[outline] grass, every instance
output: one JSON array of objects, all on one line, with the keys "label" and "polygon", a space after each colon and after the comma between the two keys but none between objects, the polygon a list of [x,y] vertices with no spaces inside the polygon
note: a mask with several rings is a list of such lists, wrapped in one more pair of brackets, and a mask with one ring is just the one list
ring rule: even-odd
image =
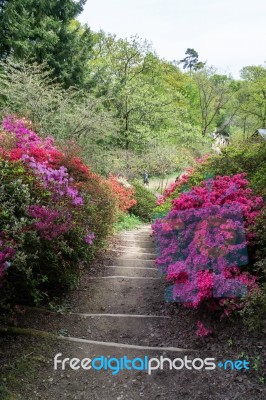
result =
[{"label": "grass", "polygon": [[24,399],[24,390],[28,390],[32,391],[34,389],[35,381],[38,377],[41,369],[46,367],[48,360],[48,354],[53,352],[55,342],[50,340],[44,339],[39,340],[37,339],[29,338],[18,336],[11,341],[11,343],[7,342],[10,346],[11,349],[4,349],[2,364],[0,366],[0,372],[1,376],[0,381],[0,400],[19,400]]},{"label": "grass", "polygon": [[134,215],[126,214],[128,213],[123,213],[119,218],[118,222],[115,227],[115,231],[118,232],[120,232],[126,230],[131,230],[143,225],[143,223],[140,218]]},{"label": "grass", "polygon": [[169,186],[169,184],[175,181],[176,177],[180,175],[180,172],[174,172],[170,174],[165,176],[166,177],[153,177],[149,178],[149,186],[146,187],[152,191],[152,192],[156,192],[162,194],[165,189],[165,188]]}]

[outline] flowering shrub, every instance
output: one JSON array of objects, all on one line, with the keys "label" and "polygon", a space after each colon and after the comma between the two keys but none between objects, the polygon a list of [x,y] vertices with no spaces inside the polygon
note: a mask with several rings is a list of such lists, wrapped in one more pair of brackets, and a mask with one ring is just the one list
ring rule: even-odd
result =
[{"label": "flowering shrub", "polygon": [[118,181],[117,177],[110,175],[109,177],[109,181],[111,185],[113,192],[114,192],[117,199],[118,200],[119,208],[121,211],[125,211],[129,210],[132,206],[136,205],[137,201],[133,197],[135,192],[133,187],[129,185],[125,185]]},{"label": "flowering shrub", "polygon": [[173,285],[168,287],[166,291],[166,300],[183,302],[185,306],[196,308],[206,304],[210,310],[223,310],[225,315],[229,315],[233,311],[242,307],[242,301],[246,294],[257,288],[256,277],[240,268],[248,263],[247,245],[252,239],[252,235],[248,231],[248,227],[253,224],[261,209],[263,202],[261,197],[253,195],[244,174],[237,174],[233,176],[217,176],[215,180],[207,180],[172,201],[172,209],[165,218],[157,219],[153,225],[154,234],[156,238],[158,255],[156,262],[159,269]]},{"label": "flowering shrub", "polygon": [[1,284],[1,280],[4,276],[5,272],[10,266],[10,261],[14,255],[15,253],[15,252],[14,248],[5,246],[4,243],[4,241],[0,239],[0,286]]},{"label": "flowering shrub", "polygon": [[[192,177],[195,172],[195,168],[191,167],[188,167],[182,175],[174,182],[169,185],[165,190],[163,194],[159,198],[156,203],[159,206],[163,204],[163,203],[180,189],[188,183],[190,177]],[[199,158],[195,161],[197,161],[197,166],[204,164],[205,164],[209,157],[209,155],[206,155],[201,158]]]},{"label": "flowering shrub", "polygon": [[66,215],[66,213],[61,212],[57,210],[54,210],[46,206],[29,206],[28,211],[29,215],[37,221],[33,223],[33,227],[38,231],[41,237],[45,239],[50,241],[63,234],[67,232],[71,229],[71,215]]},{"label": "flowering shrub", "polygon": [[193,168],[187,168],[185,173],[180,176],[177,181],[174,182],[169,185],[170,186],[166,188],[164,192],[157,201],[156,204],[158,205],[162,205],[175,191],[176,193],[176,189],[187,183],[189,176],[193,174],[194,170]]},{"label": "flowering shrub", "polygon": [[0,281],[1,288],[0,301],[31,302],[40,303],[49,296],[75,284],[82,264],[91,260],[95,253],[105,242],[116,219],[117,201],[108,182],[92,172],[78,157],[57,148],[52,138],[41,138],[33,130],[32,125],[29,121],[11,116],[3,119],[1,136],[6,140],[1,141],[0,162]]}]

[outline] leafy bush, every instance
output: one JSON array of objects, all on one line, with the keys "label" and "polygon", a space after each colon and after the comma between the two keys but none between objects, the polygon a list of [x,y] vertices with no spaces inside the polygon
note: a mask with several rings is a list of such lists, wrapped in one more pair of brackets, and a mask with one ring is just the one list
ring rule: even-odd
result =
[{"label": "leafy bush", "polygon": [[116,224],[115,228],[116,232],[120,232],[126,230],[131,230],[136,228],[142,225],[142,222],[139,217],[135,216],[136,215],[131,215],[127,213],[120,213],[118,221]]},{"label": "leafy bush", "polygon": [[262,288],[258,290],[253,291],[248,297],[245,302],[244,308],[239,312],[243,318],[244,322],[247,326],[250,331],[261,330],[259,329],[263,328],[266,320],[266,288],[265,283]]},{"label": "leafy bush", "polygon": [[4,145],[1,149],[0,164],[0,267],[1,301],[41,303],[51,295],[73,286],[77,281],[81,265],[91,260],[98,248],[102,246],[113,229],[117,215],[117,201],[112,191],[110,183],[92,172],[79,158],[58,149],[51,138],[41,139],[32,129],[32,123],[9,116],[3,120],[3,129],[2,136]]},{"label": "leafy bush", "polygon": [[137,181],[133,181],[132,183],[135,191],[134,196],[137,202],[134,206],[130,208],[130,214],[132,214],[138,216],[142,221],[146,222],[150,222],[155,206],[155,202],[156,198],[155,195],[140,183]]},{"label": "leafy bush", "polygon": [[128,210],[136,204],[136,201],[134,197],[133,197],[135,193],[134,188],[129,184],[127,182],[121,181],[116,177],[110,174],[109,178],[109,182],[112,188],[112,190],[116,198],[117,198],[119,209],[124,212]]},{"label": "leafy bush", "polygon": [[259,215],[256,219],[254,224],[250,228],[250,232],[252,236],[253,234],[254,240],[254,244],[252,254],[252,260],[254,264],[253,268],[262,284],[266,282],[266,228],[265,230],[266,222],[266,207],[264,207]]}]

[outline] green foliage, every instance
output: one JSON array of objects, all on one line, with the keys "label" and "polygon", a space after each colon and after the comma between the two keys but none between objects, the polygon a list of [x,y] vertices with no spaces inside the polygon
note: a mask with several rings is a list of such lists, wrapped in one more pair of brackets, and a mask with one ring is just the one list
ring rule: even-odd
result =
[{"label": "green foliage", "polygon": [[191,124],[190,117],[187,111],[188,105],[185,88],[188,78],[174,65],[158,58],[149,44],[135,36],[128,40],[118,39],[113,35],[106,35],[101,31],[96,37],[92,56],[89,63],[88,85],[97,97],[104,96],[106,107],[113,111],[119,124],[119,129],[106,140],[102,145],[108,145],[116,161],[120,163],[120,169],[126,174],[133,173],[134,177],[146,167],[150,173],[162,175],[176,170],[176,165],[185,152],[190,156],[196,152],[200,153],[211,146],[202,140],[199,129]]},{"label": "green foliage", "polygon": [[173,65],[159,59],[148,44],[135,37],[128,40],[118,40],[102,33],[96,36],[92,55],[88,62],[88,69],[83,89],[64,89],[53,80],[53,73],[47,69],[48,63],[40,65],[8,58],[1,64],[0,79],[1,94],[0,99],[0,111],[2,115],[17,113],[32,120],[44,135],[48,132],[63,141],[70,138],[78,142],[83,151],[83,155],[96,170],[106,175],[120,171],[129,176],[138,176],[143,169],[148,168],[150,173],[164,175],[176,169],[177,163],[181,171],[188,158],[201,155],[210,147],[210,143],[201,137],[199,129],[190,122],[190,115],[186,110],[188,106],[185,88],[187,78]]},{"label": "green foliage", "polygon": [[[224,130],[224,128],[221,129],[221,114],[224,108],[226,108],[232,98],[234,91],[231,85],[232,80],[225,75],[218,75],[215,68],[206,68],[194,74],[193,79],[198,89],[197,107],[200,113],[201,131],[203,136],[205,136],[213,131],[216,126],[220,128],[220,130]],[[236,112],[236,106],[231,103],[230,104],[230,113],[229,109],[223,118],[224,122],[228,117],[230,123],[232,118]]]},{"label": "green foliage", "polygon": [[1,98],[2,105],[1,110],[2,117],[8,113],[17,113],[32,120],[40,129],[42,133],[52,133],[55,137],[72,138],[80,138],[84,136],[89,137],[102,135],[106,131],[112,131],[112,117],[104,108],[102,101],[93,97],[82,90],[70,89],[66,90],[60,85],[54,82],[50,72],[46,70],[45,65],[32,64],[28,64],[24,62],[17,63],[14,59],[9,59],[1,63],[2,71],[0,76]]},{"label": "green foliage", "polygon": [[78,22],[73,23],[73,19],[81,13],[86,0],[81,0],[77,1],[71,0],[64,1],[52,0],[10,0],[1,2],[0,13],[0,58],[4,59],[12,54],[18,60],[31,60],[40,63],[47,62],[55,77],[67,87],[74,85],[81,85],[84,81],[84,77],[87,67],[87,63],[93,42],[93,38],[90,29],[86,26],[81,27]]},{"label": "green foliage", "polygon": [[170,86],[166,84],[164,77],[166,66],[157,57],[151,47],[146,41],[142,41],[137,37],[133,37],[128,40],[116,39],[115,36],[107,36],[102,33],[97,36],[97,41],[94,47],[94,55],[89,63],[90,68],[89,85],[94,86],[94,91],[97,96],[105,95],[106,99],[106,105],[113,109],[120,123],[120,128],[117,134],[113,139],[118,146],[122,149],[143,151],[147,146],[151,137],[172,126],[177,121],[181,111],[179,103],[182,95],[175,91],[171,90]]},{"label": "green foliage", "polygon": [[257,219],[251,230],[255,237],[255,241],[254,256],[256,261],[254,265],[254,270],[255,268],[256,273],[262,282],[266,282],[266,228],[265,230],[266,222],[266,209],[265,206]]},{"label": "green foliage", "polygon": [[121,213],[119,216],[118,221],[115,226],[115,230],[117,233],[121,232],[125,230],[131,230],[136,228],[142,225],[143,223],[139,217],[126,213]]},{"label": "green foliage", "polygon": [[266,313],[266,288],[265,284],[260,290],[254,292],[246,299],[244,308],[240,313],[243,318],[244,322],[247,326],[250,331],[260,330],[265,327]]},{"label": "green foliage", "polygon": [[100,139],[108,141],[108,136],[115,131],[115,122],[112,114],[105,110],[103,103],[101,99],[97,99],[83,90],[69,89],[63,89],[61,85],[54,83],[50,72],[45,70],[45,65],[29,64],[23,62],[17,63],[11,58],[0,64],[2,68],[0,75],[0,116],[15,113],[31,120],[38,129],[39,132],[45,136],[47,132],[63,143],[68,139],[75,140],[80,146],[90,165],[92,165],[91,158],[94,162],[96,152],[97,153],[101,152]]},{"label": "green foliage", "polygon": [[136,180],[132,182],[132,184],[135,190],[134,198],[137,200],[137,204],[130,208],[129,213],[139,217],[142,221],[146,222],[150,222],[155,207],[155,203],[156,199],[155,195],[142,184]]},{"label": "green foliage", "polygon": [[209,173],[215,175],[231,175],[236,173],[245,172],[247,173],[247,178],[250,182],[250,185],[256,194],[266,195],[266,143],[262,142],[256,142],[248,141],[242,143],[238,146],[230,146],[224,150],[220,156],[216,156],[210,157],[209,161],[201,166],[199,166],[198,173],[204,177],[204,174]]},{"label": "green foliage", "polygon": [[186,51],[186,56],[184,59],[180,60],[180,63],[182,63],[184,69],[195,70],[195,71],[203,68],[205,64],[205,63],[202,62],[198,60],[199,55],[198,54],[194,49],[190,48],[189,47]]},{"label": "green foliage", "polygon": [[164,203],[159,206],[158,205],[154,211],[155,214],[164,215],[168,214],[172,206],[172,205],[171,201],[172,197],[178,197],[178,191],[176,190],[174,195],[170,198],[165,201]]},{"label": "green foliage", "polygon": [[241,89],[239,93],[239,98],[241,106],[241,111],[243,115],[253,120],[253,129],[266,128],[266,68],[261,66],[248,66],[243,68],[241,72],[241,76],[244,80],[241,86]]}]

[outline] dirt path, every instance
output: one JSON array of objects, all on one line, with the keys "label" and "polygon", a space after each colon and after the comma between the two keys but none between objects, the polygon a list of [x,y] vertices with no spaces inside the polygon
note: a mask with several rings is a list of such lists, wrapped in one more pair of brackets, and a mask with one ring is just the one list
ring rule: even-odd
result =
[{"label": "dirt path", "polygon": [[[164,280],[160,276],[154,266],[155,251],[149,226],[145,226],[137,230],[120,234],[121,244],[115,247],[113,262],[106,266],[98,276],[85,276],[79,288],[71,297],[71,314],[62,315],[50,312],[38,313],[27,313],[17,320],[17,325],[57,334],[65,335],[63,340],[58,340],[44,351],[45,362],[41,364],[36,376],[30,384],[22,385],[19,400],[60,400],[64,399],[75,400],[135,400],[144,398],[150,400],[164,399],[173,400],[181,399],[188,400],[198,399],[221,400],[240,399],[248,400],[264,398],[260,384],[255,384],[254,375],[249,376],[246,372],[217,370],[213,371],[180,369],[181,370],[169,370],[166,360],[164,370],[155,370],[150,374],[146,371],[124,369],[115,375],[109,370],[73,370],[67,365],[65,370],[61,369],[59,363],[58,370],[54,370],[54,358],[56,354],[61,353],[60,359],[67,358],[77,358],[114,357],[119,359],[127,356],[128,359],[165,356],[171,359],[188,357],[192,359],[198,357],[213,357],[228,358],[237,357],[239,346],[235,349],[226,347],[227,336],[220,335],[222,339],[217,343],[217,338],[204,341],[195,338],[196,314],[185,309],[177,315],[164,301]],[[34,339],[37,344],[39,339]]]}]

